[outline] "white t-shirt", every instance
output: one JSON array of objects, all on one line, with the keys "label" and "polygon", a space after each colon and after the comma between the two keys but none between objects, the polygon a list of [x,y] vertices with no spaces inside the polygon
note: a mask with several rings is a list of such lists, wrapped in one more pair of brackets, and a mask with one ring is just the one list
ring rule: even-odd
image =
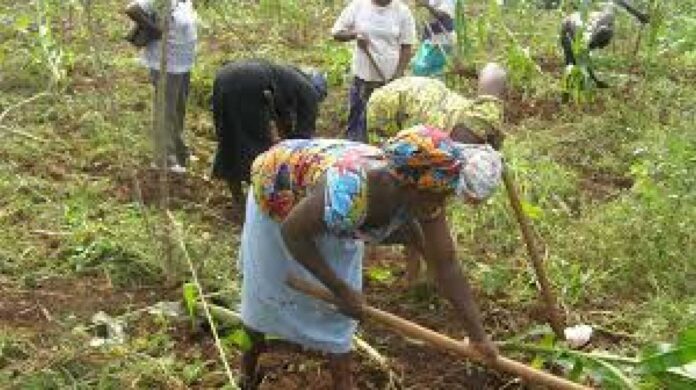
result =
[{"label": "white t-shirt", "polygon": [[[190,71],[194,64],[195,58],[195,52],[197,37],[197,16],[191,0],[171,0],[171,18],[169,23],[167,67],[168,73],[186,73]],[[151,69],[158,70],[160,66],[161,40],[156,40],[147,45],[144,49],[142,55],[142,61],[144,65]],[[134,0],[136,4],[146,12],[150,14],[156,11],[160,4],[163,4],[162,0]],[[160,19],[161,15],[158,15],[158,22]]]},{"label": "white t-shirt", "polygon": [[[429,0],[429,4],[438,11],[446,13],[450,18],[455,19],[456,5],[455,0]],[[454,42],[454,31],[451,32],[433,33],[429,40],[435,44],[444,45],[452,45]],[[434,17],[431,17],[427,24],[438,23],[438,19]],[[426,24],[426,29],[429,27]]]},{"label": "white t-shirt", "polygon": [[[369,50],[379,67],[386,77],[390,79],[395,75],[398,64],[401,45],[411,45],[415,43],[416,37],[416,31],[414,18],[409,8],[401,0],[394,0],[385,7],[376,6],[371,0],[353,0],[342,12],[332,28],[332,34],[344,31],[354,31],[367,37],[369,41]],[[366,81],[383,81],[365,53],[354,44],[354,49],[352,69],[355,76]]]}]

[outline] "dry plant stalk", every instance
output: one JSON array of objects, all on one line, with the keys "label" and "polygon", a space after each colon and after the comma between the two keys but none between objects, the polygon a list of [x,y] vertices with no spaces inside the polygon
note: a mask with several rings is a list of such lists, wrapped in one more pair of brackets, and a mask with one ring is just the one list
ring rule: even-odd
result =
[{"label": "dry plant stalk", "polygon": [[389,379],[388,383],[385,388],[388,390],[402,388],[401,378],[392,368],[387,358],[381,354],[377,350],[364,340],[356,335],[353,335],[353,344],[356,350],[367,356],[370,360],[374,362],[385,372]]},{"label": "dry plant stalk", "polygon": [[[160,41],[160,60],[155,102],[153,109],[153,146],[156,158],[159,159],[159,183],[160,207],[167,215],[169,210],[169,188],[167,166],[166,144],[164,139],[168,124],[166,112],[166,95],[168,87],[167,79],[168,71],[168,51],[167,38],[169,34],[170,22],[170,17],[160,17],[162,35]],[[164,257],[164,268],[168,281],[173,280],[176,273],[173,262],[173,244],[171,240],[171,228],[170,224],[165,222],[161,233],[161,243],[163,247]],[[165,1],[159,15],[171,15],[171,2]]]},{"label": "dry plant stalk", "polygon": [[165,212],[168,218],[169,226],[174,227],[179,248],[186,259],[193,282],[197,289],[206,318],[208,322],[222,363],[225,369],[230,385],[234,389],[238,389],[237,383],[231,370],[228,362],[214,322],[211,313],[210,307],[205,298],[205,295],[202,287],[199,281],[197,273],[183,239],[183,232],[181,228],[177,223],[170,211],[166,210]]},{"label": "dry plant stalk", "polygon": [[0,123],[3,123],[2,122],[9,113],[10,112],[22,106],[32,102],[44,96],[50,95],[49,92],[44,91],[32,96],[9,107],[3,111],[0,115]]}]

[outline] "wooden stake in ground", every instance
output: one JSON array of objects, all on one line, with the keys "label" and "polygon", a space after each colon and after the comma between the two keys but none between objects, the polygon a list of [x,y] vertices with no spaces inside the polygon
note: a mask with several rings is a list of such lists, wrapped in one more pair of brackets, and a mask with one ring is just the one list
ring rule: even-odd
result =
[{"label": "wooden stake in ground", "polygon": [[[155,101],[153,108],[153,148],[160,168],[159,175],[160,206],[166,215],[169,209],[169,196],[168,165],[165,135],[169,125],[166,110],[167,99],[168,83],[168,40],[170,25],[170,17],[160,17],[160,27],[162,32],[160,48],[159,70]],[[171,235],[171,224],[165,223],[160,233],[163,246],[164,267],[167,283],[177,282],[176,278],[179,270],[174,264],[173,255],[173,245]],[[157,15],[171,15],[171,2],[164,2]]]},{"label": "wooden stake in ground", "polygon": [[546,273],[532,234],[531,225],[526,215],[523,210],[519,196],[508,170],[506,166],[503,167],[502,178],[507,192],[509,201],[513,209],[516,219],[518,223],[539,284],[540,291],[546,308],[547,319],[554,332],[559,339],[564,339],[564,322],[559,314],[557,302]]},{"label": "wooden stake in ground", "polygon": [[[468,343],[456,340],[431,330],[392,314],[364,304],[363,309],[366,318],[370,318],[403,335],[412,338],[421,340],[441,350],[448,351],[463,357],[476,361],[496,370],[506,372],[534,384],[546,386],[555,389],[568,389],[587,390],[587,387],[553,375],[500,355],[493,361],[486,360],[472,347]],[[333,304],[336,299],[331,292],[301,279],[290,276],[286,282],[289,286],[310,296]]]}]

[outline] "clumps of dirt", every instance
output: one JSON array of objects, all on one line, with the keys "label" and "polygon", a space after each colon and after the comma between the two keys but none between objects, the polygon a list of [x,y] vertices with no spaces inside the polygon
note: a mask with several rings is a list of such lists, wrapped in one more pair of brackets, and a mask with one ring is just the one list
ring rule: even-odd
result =
[{"label": "clumps of dirt", "polygon": [[31,282],[31,287],[22,288],[7,286],[0,286],[0,294],[3,298],[0,302],[0,326],[17,327],[33,330],[49,329],[56,325],[61,316],[69,314],[79,317],[91,315],[100,310],[111,312],[116,308],[143,307],[163,299],[179,297],[177,291],[159,286],[155,288],[142,288],[126,290],[115,289],[110,286],[107,279],[93,277],[84,277],[77,280],[54,278]]},{"label": "clumps of dirt", "polygon": [[263,378],[259,390],[282,389],[333,389],[332,380],[330,372],[327,367],[326,359],[315,353],[303,353],[299,351],[293,351],[286,349],[271,348],[269,352],[262,355],[259,360],[260,374]]},{"label": "clumps of dirt", "polygon": [[514,124],[519,124],[523,119],[532,118],[538,118],[547,121],[552,121],[557,113],[561,111],[561,105],[560,96],[557,98],[546,98],[534,99],[526,97],[517,90],[510,90],[505,99],[504,118],[507,123]]},{"label": "clumps of dirt", "polygon": [[583,172],[583,174],[579,182],[579,189],[590,198],[603,202],[608,201],[614,198],[624,191],[633,187],[634,183],[634,178],[619,175],[614,173],[591,171]]},{"label": "clumps of dirt", "polygon": [[[480,389],[499,388],[513,379],[506,375],[490,370],[454,355],[408,340],[381,326],[367,321],[362,325],[365,338],[391,361],[405,388],[450,389]],[[371,305],[380,308],[456,339],[462,339],[466,336],[461,323],[452,307],[441,298],[432,284],[422,284],[418,286],[410,286],[403,277],[406,262],[401,252],[396,248],[377,247],[372,249],[369,264],[391,268],[398,279],[388,284],[367,280],[365,289],[366,299]],[[492,334],[505,333],[514,327],[526,327],[530,320],[529,313],[522,308],[494,307],[482,296],[478,301],[488,329]]]},{"label": "clumps of dirt", "polygon": [[539,66],[542,71],[547,74],[553,75],[554,78],[560,79],[562,76],[565,66],[564,66],[561,58],[552,57],[546,56],[541,56],[534,59],[534,60]]},{"label": "clumps of dirt", "polygon": [[[367,321],[361,324],[361,337],[388,359],[394,377],[359,352],[354,353],[352,370],[356,387],[360,389],[386,389],[394,378],[400,385],[396,388],[441,390],[464,389],[522,388],[511,377],[485,368],[462,358],[407,339],[380,325]],[[461,323],[452,309],[439,299],[432,288],[418,294],[399,277],[403,274],[404,260],[399,250],[383,247],[371,248],[370,265],[392,268],[397,279],[387,284],[371,280],[366,281],[365,295],[369,303],[457,339],[465,337]],[[265,354],[261,354],[259,368],[262,378],[260,390],[279,389],[294,390],[307,389],[331,389],[333,384],[326,357],[318,352],[304,351],[299,347],[288,343],[274,341]],[[487,323],[506,324],[520,320],[519,314],[512,309],[504,308],[497,311],[490,307],[483,307]],[[197,349],[197,337],[189,330],[184,330],[176,338],[192,349]],[[229,359],[233,367],[238,367],[239,353]],[[208,341],[203,340],[204,355],[211,353]],[[223,385],[225,378],[217,378],[218,383],[208,381],[206,385]],[[527,317],[525,312],[521,317]]]},{"label": "clumps of dirt", "polygon": [[[451,389],[479,389],[498,388],[507,382],[504,377],[444,352],[435,351],[432,347],[414,344],[393,333],[368,325],[364,328],[368,331],[373,346],[377,346],[381,353],[389,359],[391,367],[397,378],[395,378],[403,388],[417,388],[438,390]],[[304,351],[286,344],[272,346],[269,351],[261,355],[259,362],[259,368],[262,379],[260,390],[267,390],[283,388],[288,390],[313,389],[331,389],[333,383],[326,356],[315,352]],[[361,354],[354,353],[352,373],[357,389],[382,389],[389,388],[390,378],[388,373]]]},{"label": "clumps of dirt", "polygon": [[454,64],[450,70],[444,75],[447,77],[455,77],[472,80],[477,80],[478,76],[476,67],[472,64],[468,66],[464,64],[460,63],[458,64]]},{"label": "clumps of dirt", "polygon": [[392,364],[402,377],[402,382],[405,388],[414,388],[440,390],[451,389],[490,389],[499,388],[511,379],[498,373],[472,363],[460,357],[444,352],[438,351],[430,346],[418,345],[408,342],[401,337],[380,329],[370,329],[371,335],[377,336],[384,345],[382,352],[386,355],[391,357]]},{"label": "clumps of dirt", "polygon": [[[223,223],[232,223],[241,224],[243,209],[233,202],[226,189],[218,183],[211,181],[204,177],[190,173],[184,174],[177,174],[167,173],[166,178],[169,206],[173,208],[195,208],[201,211],[202,215]],[[143,169],[136,172],[135,176],[122,174],[115,176],[116,187],[114,191],[115,195],[120,201],[129,202],[140,202],[148,206],[155,206],[161,204],[163,198],[161,180],[161,171],[157,169]]]}]

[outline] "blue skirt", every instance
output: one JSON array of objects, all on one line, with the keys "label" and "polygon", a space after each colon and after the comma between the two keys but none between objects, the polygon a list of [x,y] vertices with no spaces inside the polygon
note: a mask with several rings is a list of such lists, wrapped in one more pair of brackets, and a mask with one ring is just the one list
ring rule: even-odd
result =
[{"label": "blue skirt", "polygon": [[[352,337],[357,327],[356,321],[339,313],[330,305],[296,291],[285,285],[286,277],[291,274],[320,285],[318,281],[299,263],[292,257],[285,245],[280,232],[280,224],[262,212],[253,197],[253,191],[249,191],[246,209],[246,219],[242,234],[239,258],[242,274],[241,314],[243,323],[252,329],[296,343],[310,349],[336,354],[350,352]],[[365,246],[360,240],[339,238],[327,234],[314,239],[319,251],[338,277],[358,291],[362,289],[362,260]]]}]

